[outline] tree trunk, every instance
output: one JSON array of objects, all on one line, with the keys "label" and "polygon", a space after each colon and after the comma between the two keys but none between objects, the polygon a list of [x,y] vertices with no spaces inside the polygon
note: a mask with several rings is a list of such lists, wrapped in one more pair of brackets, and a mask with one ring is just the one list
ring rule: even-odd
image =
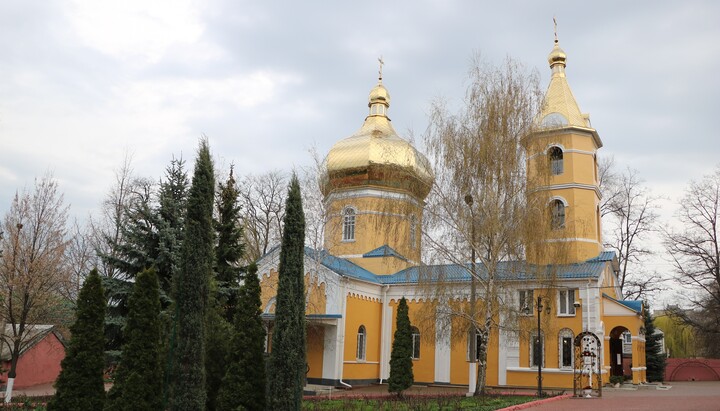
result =
[{"label": "tree trunk", "polygon": [[16,374],[17,363],[19,355],[20,349],[20,342],[17,338],[13,343],[13,347],[11,355],[11,362],[10,369],[8,375],[5,397],[5,403],[9,403],[12,401],[12,397],[14,381]]}]

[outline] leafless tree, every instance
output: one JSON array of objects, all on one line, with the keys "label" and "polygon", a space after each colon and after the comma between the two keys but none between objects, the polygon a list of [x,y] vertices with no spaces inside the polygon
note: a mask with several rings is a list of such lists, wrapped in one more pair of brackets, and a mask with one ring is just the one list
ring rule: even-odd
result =
[{"label": "leafless tree", "polygon": [[58,183],[49,172],[44,177],[35,180],[33,192],[24,191],[15,195],[10,208],[3,221],[3,229],[5,235],[2,241],[3,256],[0,265],[0,287],[3,291],[3,297],[0,303],[0,317],[2,324],[2,345],[9,350],[11,359],[5,401],[9,402],[12,397],[13,382],[16,376],[18,356],[31,340],[28,336],[33,327],[42,324],[52,324],[56,322],[57,308],[60,304],[62,290],[67,288],[69,281],[69,274],[65,264],[65,251],[68,244],[66,222],[69,208],[63,204],[63,196],[58,190]]},{"label": "leafless tree", "polygon": [[[430,252],[429,260],[438,263],[452,263],[465,267],[472,278],[469,295],[455,285],[445,285],[441,278],[430,278],[425,292],[429,300],[440,304],[435,310],[452,318],[450,332],[456,337],[464,339],[474,329],[479,338],[470,338],[470,352],[478,351],[476,396],[485,393],[489,339],[499,328],[501,319],[505,318],[503,326],[507,326],[509,313],[501,311],[515,305],[509,303],[507,284],[498,277],[501,263],[512,260],[521,262],[524,258],[530,220],[543,221],[538,212],[542,212],[527,195],[526,157],[520,140],[531,133],[542,101],[537,73],[528,74],[519,64],[509,59],[503,67],[492,67],[476,59],[471,67],[465,101],[458,114],[450,113],[444,101],[437,101],[433,107],[430,126],[425,139],[429,158],[435,169],[435,182],[425,207],[424,239]],[[475,340],[481,344],[475,347]]]},{"label": "leafless tree", "polygon": [[268,252],[270,247],[275,244],[279,244],[281,234],[287,185],[287,175],[277,170],[257,175],[248,175],[240,183],[240,197],[242,220],[243,220],[246,249],[246,258],[248,262],[255,261]]},{"label": "leafless tree", "polygon": [[73,223],[66,251],[66,257],[67,265],[71,275],[69,288],[64,290],[65,296],[68,300],[73,301],[76,299],[86,275],[100,263],[93,245],[91,233],[76,220]]},{"label": "leafless tree", "polygon": [[628,299],[638,299],[662,289],[663,280],[658,273],[649,271],[646,267],[648,257],[655,255],[649,244],[652,235],[657,232],[658,207],[657,203],[658,199],[644,184],[637,171],[629,168],[618,175],[612,168],[612,163],[606,162],[600,165],[601,188],[603,195],[603,201],[601,212],[605,218],[605,235],[604,247],[616,251],[620,269],[619,268],[618,278],[623,296]]},{"label": "leafless tree", "polygon": [[697,315],[680,315],[682,319],[704,335],[706,340],[712,341],[716,346],[720,333],[720,164],[712,174],[704,176],[700,181],[692,181],[679,205],[677,218],[682,226],[676,230],[665,230],[665,245],[671,257],[676,281],[689,291],[683,294]]}]

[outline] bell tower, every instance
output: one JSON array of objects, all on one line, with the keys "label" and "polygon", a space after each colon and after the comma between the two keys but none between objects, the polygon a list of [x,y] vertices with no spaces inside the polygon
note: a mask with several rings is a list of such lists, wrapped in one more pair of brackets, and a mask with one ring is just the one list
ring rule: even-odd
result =
[{"label": "bell tower", "polygon": [[597,150],[602,147],[602,142],[596,130],[591,126],[589,115],[581,112],[568,83],[565,72],[567,55],[560,47],[556,34],[554,46],[547,59],[552,74],[535,131],[524,139],[528,160],[528,186],[530,195],[548,210],[546,214],[550,233],[540,246],[545,251],[528,257],[530,263],[544,264],[562,259],[566,263],[582,262],[599,255],[602,250],[600,211],[600,195],[597,164]]}]

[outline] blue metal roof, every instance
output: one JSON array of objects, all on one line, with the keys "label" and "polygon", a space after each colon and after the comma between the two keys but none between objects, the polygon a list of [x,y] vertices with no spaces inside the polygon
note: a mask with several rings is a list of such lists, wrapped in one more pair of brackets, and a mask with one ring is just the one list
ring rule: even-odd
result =
[{"label": "blue metal roof", "polygon": [[622,305],[638,313],[641,313],[642,311],[643,300],[618,300],[604,293],[603,292],[603,297],[605,297]]},{"label": "blue metal roof", "polygon": [[[322,265],[341,275],[379,284],[409,284],[427,281],[462,282],[470,281],[470,264],[460,265],[454,264],[419,266],[410,267],[390,275],[377,275],[357,265],[346,259],[335,257],[324,251],[319,251],[306,247],[305,254],[310,257],[320,261]],[[533,280],[539,277],[554,277],[558,279],[579,279],[596,278],[602,275],[606,263],[614,258],[614,252],[603,252],[599,256],[582,263],[571,264],[559,266],[547,266],[541,267],[529,265],[522,262],[501,262],[498,267],[497,278],[501,280],[514,281]],[[477,274],[483,278],[487,278],[487,270],[483,265],[477,264],[475,268]],[[384,246],[367,253],[381,252]]]},{"label": "blue metal roof", "polygon": [[384,257],[391,256],[396,257],[405,261],[407,261],[407,259],[392,248],[386,244],[382,246],[370,251],[367,253],[363,254],[363,257]]}]

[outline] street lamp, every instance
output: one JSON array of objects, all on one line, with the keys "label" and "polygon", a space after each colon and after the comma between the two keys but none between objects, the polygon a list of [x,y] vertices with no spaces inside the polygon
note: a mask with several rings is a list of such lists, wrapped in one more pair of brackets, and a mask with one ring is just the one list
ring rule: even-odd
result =
[{"label": "street lamp", "polygon": [[[543,306],[543,296],[538,296],[536,301],[537,319],[537,331],[536,335],[535,346],[533,350],[533,354],[538,356],[538,374],[537,378],[538,384],[538,390],[537,394],[539,398],[543,396],[542,385],[542,374],[544,343],[541,339],[541,316],[543,308],[546,308],[546,314],[550,314],[550,306],[548,303],[547,307]],[[525,310],[526,314],[529,314],[530,310],[526,305]]]},{"label": "street lamp", "polygon": [[[476,286],[476,271],[475,262],[476,258],[475,243],[475,224],[473,208],[473,198],[471,194],[467,194],[464,198],[464,201],[469,208],[471,217],[471,263],[470,267],[471,273],[470,304],[471,328],[472,334],[471,334],[469,350],[469,361],[471,364],[477,362],[477,328],[475,324]],[[470,392],[475,392],[474,387],[469,387]]]}]

